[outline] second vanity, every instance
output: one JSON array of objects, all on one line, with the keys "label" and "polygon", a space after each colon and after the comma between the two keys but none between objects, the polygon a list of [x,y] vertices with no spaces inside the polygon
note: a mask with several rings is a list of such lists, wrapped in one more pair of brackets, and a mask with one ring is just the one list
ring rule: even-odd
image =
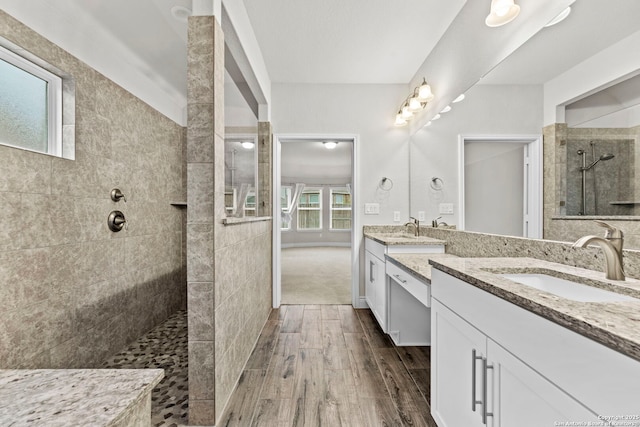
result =
[{"label": "second vanity", "polygon": [[[620,282],[606,280],[602,273],[529,258],[456,258],[432,260],[432,297],[431,404],[432,414],[439,426],[484,426],[625,425],[640,426],[640,284],[635,278]],[[553,288],[543,289],[513,281],[530,275],[581,281],[605,292],[582,301],[573,295],[557,296]]]},{"label": "second vanity", "polygon": [[[415,236],[402,233],[365,233],[365,297],[368,305],[383,331],[389,335],[396,345],[430,345],[430,293],[428,273],[421,274],[412,269],[406,270],[394,258],[404,257],[407,262],[415,255],[432,257],[451,256],[444,253],[445,249],[445,241],[422,236]],[[423,262],[428,271],[428,264]]]}]

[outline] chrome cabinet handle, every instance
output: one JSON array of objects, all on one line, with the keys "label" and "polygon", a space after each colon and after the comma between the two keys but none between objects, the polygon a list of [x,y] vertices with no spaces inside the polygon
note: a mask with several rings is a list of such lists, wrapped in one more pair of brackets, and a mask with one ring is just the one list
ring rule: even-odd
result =
[{"label": "chrome cabinet handle", "polygon": [[392,276],[396,278],[397,279],[402,283],[407,283],[407,281],[403,279],[398,275],[400,274],[396,274]]},{"label": "chrome cabinet handle", "polygon": [[370,282],[374,282],[375,281],[374,270],[374,265],[375,265],[374,261],[370,261]]},{"label": "chrome cabinet handle", "polygon": [[487,397],[488,391],[488,383],[487,379],[488,375],[488,371],[489,369],[493,370],[495,366],[487,364],[487,359],[483,357],[483,407],[482,420],[483,424],[487,425],[487,417],[493,417],[493,413],[488,411],[488,404],[487,406],[488,401]]},{"label": "chrome cabinet handle", "polygon": [[472,351],[472,411],[475,412],[477,404],[482,404],[483,402],[476,399],[476,361],[485,359],[481,356],[477,356],[476,350],[474,348]]}]

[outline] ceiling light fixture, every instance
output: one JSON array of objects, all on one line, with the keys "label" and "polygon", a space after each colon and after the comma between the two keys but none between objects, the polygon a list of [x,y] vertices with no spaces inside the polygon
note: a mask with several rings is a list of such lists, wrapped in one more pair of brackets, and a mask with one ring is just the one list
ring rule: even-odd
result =
[{"label": "ceiling light fixture", "polygon": [[428,121],[424,126],[424,127],[428,127],[432,125],[432,121]]},{"label": "ceiling light fixture", "polygon": [[566,18],[567,18],[571,11],[571,7],[569,6],[561,12],[554,18],[548,23],[544,27],[549,27],[554,25],[562,21]]},{"label": "ceiling light fixture", "polygon": [[445,107],[441,112],[442,113],[446,113],[450,111],[451,111],[452,107],[449,105]]},{"label": "ceiling light fixture", "polygon": [[243,141],[242,140],[241,145],[244,149],[249,150],[253,149],[255,145],[254,142],[248,141]]},{"label": "ceiling light fixture", "polygon": [[188,17],[191,16],[192,12],[191,10],[185,7],[181,6],[173,6],[171,9],[171,13],[174,18],[181,22],[185,22],[186,23],[188,21]]},{"label": "ceiling light fixture", "polygon": [[432,118],[432,122],[434,120],[437,120],[441,118],[441,114],[437,114]]},{"label": "ceiling light fixture", "polygon": [[326,148],[330,150],[331,150],[335,149],[338,143],[334,141],[325,141],[323,143],[325,147]]},{"label": "ceiling light fixture", "polygon": [[414,114],[420,112],[426,107],[427,103],[434,99],[434,95],[429,84],[427,83],[425,77],[419,86],[415,87],[411,93],[403,102],[396,115],[394,125],[397,126],[404,126],[413,118]]},{"label": "ceiling light fixture", "polygon": [[465,99],[465,94],[462,94],[457,97],[457,98],[452,101],[452,103],[457,103]]},{"label": "ceiling light fixture", "polygon": [[496,27],[504,25],[510,22],[517,17],[520,11],[520,7],[514,3],[514,0],[491,0],[491,7],[489,15],[486,17],[485,24],[490,27]]}]

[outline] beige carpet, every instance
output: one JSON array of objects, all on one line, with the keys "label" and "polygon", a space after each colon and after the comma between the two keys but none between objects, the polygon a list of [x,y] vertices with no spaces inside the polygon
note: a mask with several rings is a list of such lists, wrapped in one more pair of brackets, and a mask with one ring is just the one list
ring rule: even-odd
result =
[{"label": "beige carpet", "polygon": [[312,247],[310,248],[292,248],[282,249],[281,265],[282,273],[281,304],[351,304],[351,249],[346,247]]}]

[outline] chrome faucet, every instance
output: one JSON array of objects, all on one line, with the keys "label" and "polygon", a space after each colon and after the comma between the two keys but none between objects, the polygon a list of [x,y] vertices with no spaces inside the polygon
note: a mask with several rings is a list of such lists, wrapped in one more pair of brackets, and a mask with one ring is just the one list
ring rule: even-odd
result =
[{"label": "chrome faucet", "polygon": [[410,221],[405,224],[405,228],[407,226],[413,226],[414,228],[414,236],[418,237],[419,233],[419,220],[413,217],[410,217]]},{"label": "chrome faucet", "polygon": [[625,281],[625,275],[622,260],[623,236],[622,231],[602,221],[595,220],[594,222],[600,226],[606,229],[604,237],[587,235],[577,240],[573,245],[574,248],[579,247],[585,247],[591,243],[595,243],[602,249],[605,256],[605,271],[607,279]]}]

